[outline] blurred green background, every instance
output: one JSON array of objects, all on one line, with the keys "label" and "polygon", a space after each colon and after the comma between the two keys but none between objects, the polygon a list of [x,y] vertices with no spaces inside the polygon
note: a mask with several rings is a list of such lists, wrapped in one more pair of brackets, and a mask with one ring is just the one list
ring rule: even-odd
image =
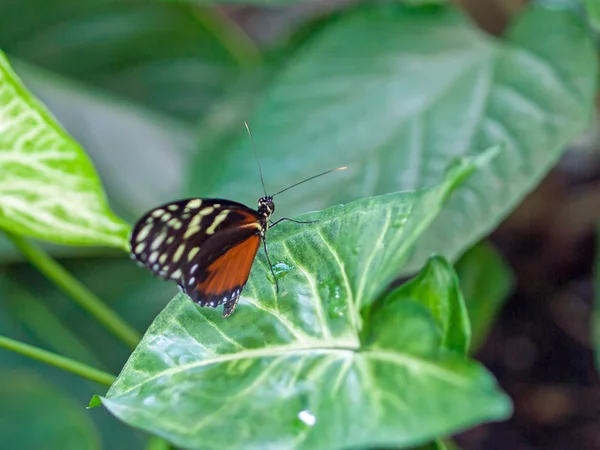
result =
[{"label": "blurred green background", "polygon": [[[265,86],[309,37],[355,3],[343,1],[310,1],[290,4],[210,7],[192,2],[101,0],[0,0],[0,46],[23,81],[51,110],[86,151],[99,171],[114,210],[129,222],[154,205],[189,194],[201,195],[202,177],[232,177],[236,174],[200,173],[197,155],[210,149],[226,149],[240,134],[239,125],[247,116]],[[478,356],[495,373],[516,402],[516,417],[505,424],[485,425],[458,438],[464,449],[493,448],[600,448],[600,419],[590,397],[597,398],[600,386],[594,370],[589,321],[593,301],[592,277],[594,230],[600,204],[600,142],[596,127],[575,143],[549,178],[491,237],[515,271],[516,289]],[[93,393],[104,393],[105,387],[12,353],[0,352],[0,441],[9,449],[141,449],[149,445],[147,436],[120,423],[102,408],[84,409]],[[117,374],[130,351],[26,263],[8,242],[0,239],[0,333],[53,351]],[[116,250],[49,247],[68,270],[142,332],[177,290],[173,285],[158,281]],[[487,33],[498,34],[525,2],[515,0],[465,1],[457,2]],[[481,313],[491,324],[497,305]],[[569,227],[556,218],[569,216]],[[256,196],[261,194],[257,176]]]}]

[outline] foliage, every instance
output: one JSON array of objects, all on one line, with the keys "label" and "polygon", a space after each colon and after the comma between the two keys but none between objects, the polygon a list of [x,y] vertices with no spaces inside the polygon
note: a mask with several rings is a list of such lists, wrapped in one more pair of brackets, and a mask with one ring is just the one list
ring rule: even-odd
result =
[{"label": "foliage", "polygon": [[[117,416],[127,422],[156,433],[185,448],[259,448],[264,441],[286,448],[344,448],[351,445],[409,445],[419,443],[482,419],[504,418],[510,409],[508,400],[495,389],[494,382],[482,368],[464,359],[470,332],[458,284],[450,266],[435,258],[417,281],[399,288],[380,304],[375,303],[385,286],[396,276],[412,245],[443,204],[450,191],[477,166],[484,166],[489,158],[478,158],[475,162],[463,161],[450,168],[444,182],[431,189],[373,197],[299,217],[304,220],[319,220],[316,224],[302,225],[287,223],[269,233],[270,257],[286,270],[279,282],[283,293],[276,296],[274,285],[266,275],[266,260],[262,256],[253,271],[234,320],[222,320],[218,311],[200,310],[180,293],[157,318],[102,402]],[[233,419],[236,433],[218,432],[231,428]],[[421,399],[432,394],[430,402],[422,403]],[[416,428],[421,416],[429,419]],[[253,411],[250,419],[244,411]]]},{"label": "foliage", "polygon": [[2,130],[0,137],[0,170],[4,175],[0,181],[0,228],[13,232],[55,242],[70,244],[100,244],[125,247],[127,226],[109,211],[100,184],[91,164],[83,152],[71,138],[67,136],[41,104],[29,95],[14,72],[10,68],[4,56],[0,52],[0,126]]},{"label": "foliage", "polygon": [[[249,117],[270,190],[276,190],[292,180],[310,176],[321,167],[347,165],[353,168],[349,173],[313,182],[307,187],[288,193],[281,214],[288,216],[357,198],[436,184],[446,166],[453,158],[479,151],[502,142],[509,148],[494,164],[471,179],[455,195],[418,245],[408,269],[417,270],[433,251],[453,259],[491,230],[549,169],[569,141],[588,124],[596,81],[596,66],[592,42],[583,23],[568,13],[532,6],[513,22],[501,40],[491,40],[454,8],[428,10],[364,6],[347,13],[309,39],[280,74]],[[191,192],[236,198],[253,203],[258,192],[250,143],[240,126],[235,126],[240,138],[225,154],[222,147],[203,148],[192,171],[207,176],[191,177]]]},{"label": "foliage", "polygon": [[[584,19],[565,9],[531,6],[514,18],[501,38],[493,38],[477,28],[457,7],[434,0],[349,6],[317,22],[305,21],[302,31],[259,49],[230,16],[199,1],[2,1],[0,12],[7,22],[0,32],[0,48],[8,53],[14,70],[0,54],[0,225],[11,241],[0,242],[0,260],[14,261],[11,243],[52,282],[44,282],[29,268],[8,264],[0,280],[0,333],[27,340],[106,370],[121,373],[105,395],[93,399],[123,421],[186,448],[338,448],[379,446],[453,448],[439,439],[485,421],[506,419],[512,406],[489,372],[469,356],[484,339],[512,281],[509,271],[492,248],[479,244],[458,260],[464,251],[492,230],[550,169],[568,143],[586,126],[593,104],[597,73],[593,41]],[[225,321],[216,310],[199,308],[179,293],[154,320],[132,354],[101,327],[112,314],[91,292],[95,292],[142,331],[170,296],[172,286],[158,282],[119,256],[93,260],[91,245],[127,249],[128,221],[160,202],[184,196],[221,196],[252,204],[261,193],[252,151],[241,122],[249,118],[268,187],[274,191],[327,168],[349,164],[350,170],[319,179],[278,197],[277,212],[285,217],[320,209],[301,217],[319,220],[315,225],[283,223],[266,235],[282,292],[277,295],[261,249],[236,313]],[[119,425],[98,407],[84,420],[56,388],[38,383],[45,403],[59,405],[64,422],[85,448],[97,448],[96,426],[108,448],[121,441],[137,449],[145,438]],[[19,389],[10,398],[56,436],[63,436],[54,419]],[[49,253],[74,257],[65,271],[27,238],[82,247],[77,250],[45,246]],[[4,382],[24,366],[22,358],[7,358],[1,362]],[[113,335],[135,339],[136,333],[116,318]],[[52,285],[79,301],[88,315],[73,307]],[[77,401],[100,388],[84,384],[78,388]],[[81,364],[77,372],[99,381],[112,378],[108,372],[93,378]],[[71,386],[72,378],[51,372],[60,386]],[[302,3],[264,0],[244,4],[266,5]],[[16,351],[22,347],[4,338],[0,345]],[[19,78],[48,105],[48,110],[26,89]],[[153,439],[150,448],[167,448],[165,441]],[[587,2],[591,22],[596,19],[592,2]],[[13,447],[27,447],[25,434]]]},{"label": "foliage", "polygon": [[473,338],[471,346],[471,351],[475,350],[484,342],[496,316],[510,292],[513,284],[513,275],[502,258],[492,246],[486,243],[480,243],[469,250],[456,264],[456,270],[460,279],[460,288],[464,296],[470,320],[473,325]]}]

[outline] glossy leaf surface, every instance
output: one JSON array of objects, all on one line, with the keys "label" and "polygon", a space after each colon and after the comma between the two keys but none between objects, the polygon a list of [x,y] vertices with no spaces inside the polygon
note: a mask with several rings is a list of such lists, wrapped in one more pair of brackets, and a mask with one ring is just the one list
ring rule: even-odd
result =
[{"label": "glossy leaf surface", "polygon": [[[365,325],[360,312],[373,303],[397,274],[418,236],[434,218],[449,194],[476,166],[463,159],[452,166],[443,182],[433,188],[364,199],[300,217],[306,220],[320,220],[315,224],[284,223],[267,233],[269,252],[279,274],[280,294],[275,296],[275,288],[269,277],[264,254],[259,254],[237,310],[230,319],[222,319],[220,311],[195,306],[183,293],[175,297],[153,324],[102,402],[112,413],[128,423],[164,437],[181,447],[202,449],[219,448],[339,448],[374,445],[416,445],[481,421],[504,418],[510,411],[510,401],[500,393],[492,377],[481,366],[445,349],[438,323],[426,304],[408,298],[395,301],[371,315]],[[478,168],[487,162],[478,158]]]},{"label": "glossy leaf surface", "polygon": [[67,135],[43,105],[27,91],[9,65],[4,55],[0,54],[0,161],[0,227],[8,231],[58,243],[78,245],[107,245],[127,248],[126,236],[130,227],[110,211],[101,184],[90,161],[75,141]]},{"label": "glossy leaf surface", "polygon": [[464,303],[457,276],[450,264],[441,257],[435,256],[430,258],[421,272],[393,292],[385,299],[384,304],[392,304],[400,299],[411,298],[425,305],[434,317],[439,327],[442,338],[441,345],[450,350],[462,355],[466,355],[470,346],[471,330],[468,313]]},{"label": "glossy leaf surface", "polygon": [[[351,199],[435,184],[451,158],[476,152],[503,141],[509,151],[458,190],[419,244],[407,272],[418,269],[432,252],[454,259],[500,221],[540,179],[560,156],[565,145],[587,125],[596,86],[596,61],[594,47],[585,23],[568,11],[532,6],[513,22],[500,40],[485,35],[452,6],[424,10],[387,4],[383,6],[363,6],[330,23],[311,39],[278,77],[249,119],[260,154],[268,190],[274,191],[326,169],[347,164],[355,171],[326,177],[285,194],[285,204],[277,210],[285,216]],[[250,143],[242,127],[238,126],[239,139],[228,153],[221,146],[199,156],[194,172],[207,175],[195,180],[195,191],[207,196],[225,196],[251,205],[260,193]]]},{"label": "glossy leaf surface", "polygon": [[93,88],[56,75],[31,64],[13,60],[14,69],[29,89],[44,102],[65,128],[81,145],[92,160],[100,175],[109,198],[115,203],[115,208],[128,219],[135,220],[137,216],[156,205],[179,197],[182,174],[192,141],[192,127],[164,115],[105,94],[100,95]]}]

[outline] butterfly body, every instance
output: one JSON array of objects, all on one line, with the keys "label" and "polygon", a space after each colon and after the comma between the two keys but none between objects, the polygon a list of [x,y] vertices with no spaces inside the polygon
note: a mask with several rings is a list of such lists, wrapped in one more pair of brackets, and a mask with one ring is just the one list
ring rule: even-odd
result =
[{"label": "butterfly body", "polygon": [[161,278],[175,281],[190,298],[202,306],[216,307],[224,304],[223,316],[227,317],[233,312],[248,278],[253,261],[269,227],[269,220],[275,209],[272,196],[266,196],[259,199],[257,211],[231,200],[190,198],[162,205],[148,212],[135,224],[130,237],[131,257]]}]

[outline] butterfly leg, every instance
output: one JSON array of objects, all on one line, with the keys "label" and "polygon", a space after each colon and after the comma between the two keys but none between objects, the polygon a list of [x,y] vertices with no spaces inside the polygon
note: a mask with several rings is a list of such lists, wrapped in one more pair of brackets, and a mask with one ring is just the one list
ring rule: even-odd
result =
[{"label": "butterfly leg", "polygon": [[281,218],[276,221],[271,223],[270,226],[270,228],[272,228],[276,225],[283,221],[291,221],[295,223],[304,224],[313,223],[317,223],[318,221],[319,220],[311,221],[298,221],[293,219],[285,218]]},{"label": "butterfly leg", "polygon": [[278,293],[279,292],[278,281],[273,270],[273,269],[268,253],[266,244],[266,240],[263,238],[262,240],[265,253],[270,270],[274,281],[275,281],[276,289],[276,293]]}]

